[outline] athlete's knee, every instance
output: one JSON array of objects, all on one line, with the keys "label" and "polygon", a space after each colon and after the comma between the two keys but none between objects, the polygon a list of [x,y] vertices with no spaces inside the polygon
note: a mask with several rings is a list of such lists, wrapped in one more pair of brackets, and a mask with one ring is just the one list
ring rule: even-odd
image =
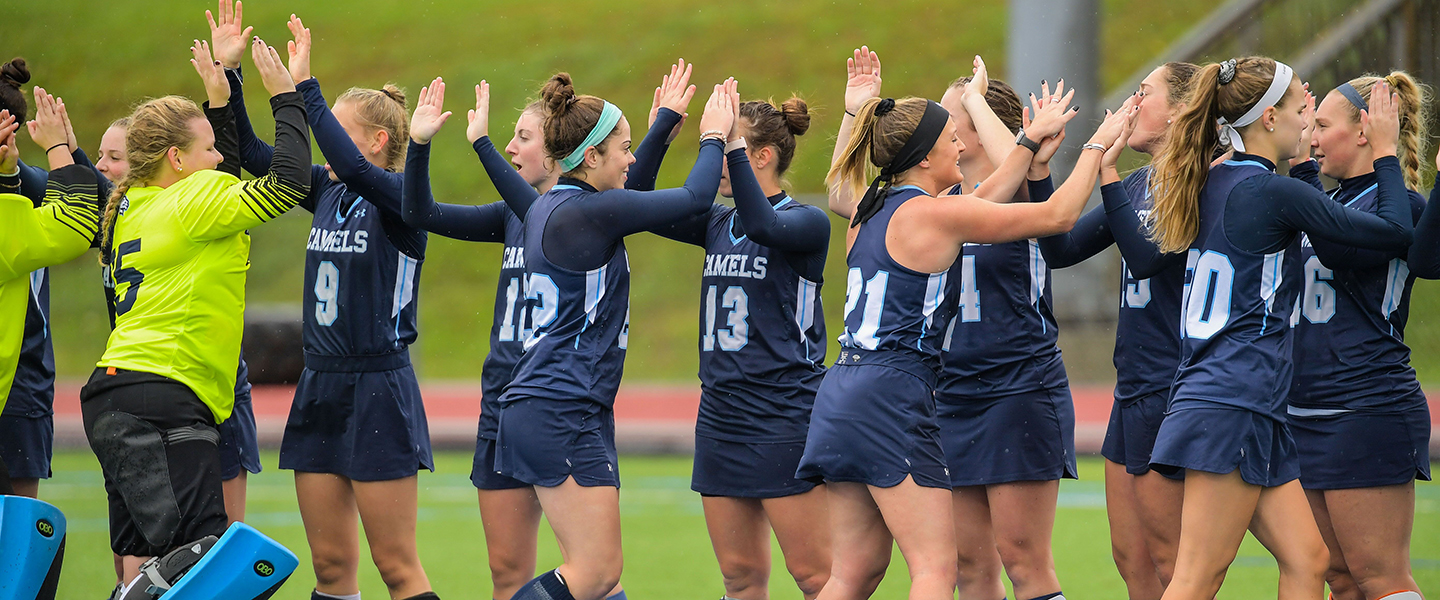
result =
[{"label": "athlete's knee", "polygon": [[417,556],[405,555],[398,553],[373,554],[373,561],[385,585],[392,590],[405,588],[413,581],[424,576],[423,569]]},{"label": "athlete's knee", "polygon": [[1281,573],[1294,577],[1305,577],[1322,578],[1332,569],[1331,553],[1324,543],[1320,543],[1317,538],[1317,543],[1299,542],[1287,552],[1280,553],[1276,558]]},{"label": "athlete's knee", "polygon": [[595,598],[603,598],[619,584],[624,561],[618,552],[600,556],[588,557],[577,561],[575,556],[566,564],[565,579],[568,588],[576,599]]},{"label": "athlete's knee", "polygon": [[730,554],[720,561],[720,567],[727,595],[736,598],[751,598],[754,592],[768,589],[768,584],[770,564],[759,556],[748,554]]},{"label": "athlete's knee", "polygon": [[815,597],[830,578],[830,566],[828,560],[823,560],[815,564],[787,564],[788,571],[805,597]]},{"label": "athlete's knee", "polygon": [[[516,590],[535,577],[535,562],[510,553],[496,552],[491,552],[488,557],[492,580],[496,593],[497,600],[505,600]],[[502,597],[501,590],[509,590]]]},{"label": "athlete's knee", "polygon": [[356,581],[358,569],[358,553],[346,551],[339,548],[311,545],[312,568],[319,587],[330,587]]},{"label": "athlete's knee", "polygon": [[1025,542],[999,542],[997,546],[1003,563],[1005,572],[1009,579],[1018,586],[1026,582],[1049,577],[1054,577],[1054,569],[1053,562],[1048,549],[1036,544]]}]

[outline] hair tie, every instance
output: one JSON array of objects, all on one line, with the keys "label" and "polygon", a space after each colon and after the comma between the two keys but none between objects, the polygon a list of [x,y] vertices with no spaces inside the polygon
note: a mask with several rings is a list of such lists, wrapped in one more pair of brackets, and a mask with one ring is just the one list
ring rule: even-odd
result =
[{"label": "hair tie", "polygon": [[1220,85],[1226,85],[1230,83],[1235,79],[1237,63],[1235,59],[1229,59],[1220,63],[1220,71],[1218,81]]},{"label": "hair tie", "polygon": [[896,104],[895,100],[892,98],[886,98],[881,100],[874,110],[874,116],[878,117],[883,116],[891,112],[895,108]]}]

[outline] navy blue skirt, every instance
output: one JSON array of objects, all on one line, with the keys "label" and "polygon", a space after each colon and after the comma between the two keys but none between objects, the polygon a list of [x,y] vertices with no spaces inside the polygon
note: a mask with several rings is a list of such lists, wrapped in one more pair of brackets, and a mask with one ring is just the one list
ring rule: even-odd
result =
[{"label": "navy blue skirt", "polygon": [[533,486],[556,487],[572,476],[580,486],[591,487],[606,486],[619,487],[618,459],[615,447],[613,412],[605,406],[585,400],[559,400],[527,398],[502,405],[499,415],[499,424],[494,469],[501,474]]},{"label": "navy blue skirt", "polygon": [[45,479],[51,477],[51,462],[54,435],[53,416],[29,417],[4,415],[0,417],[0,456],[8,470],[11,478],[24,479]]},{"label": "navy blue skirt", "polygon": [[706,496],[715,496],[764,499],[791,496],[807,492],[817,486],[815,482],[797,478],[795,475],[805,448],[805,442],[756,443],[727,441],[696,435],[692,477],[692,490]]},{"label": "navy blue skirt", "polygon": [[1416,479],[1431,480],[1429,449],[1431,426],[1428,406],[1422,405],[1415,409],[1401,412],[1383,413],[1353,412],[1320,416],[1298,416],[1292,413],[1288,419],[1299,455],[1302,485],[1305,489],[1324,490],[1363,488],[1404,484]]},{"label": "navy blue skirt", "polygon": [[258,474],[262,469],[260,462],[255,419],[251,397],[248,392],[236,398],[231,416],[216,427],[220,437],[218,449],[221,467],[221,481],[228,481],[239,476],[242,470]]},{"label": "navy blue skirt", "polygon": [[1238,470],[1244,482],[1263,487],[1277,487],[1299,478],[1300,467],[1294,439],[1287,425],[1260,413],[1203,401],[1174,401],[1159,430],[1150,467],[1163,474],[1170,474],[1189,469],[1218,474],[1226,474]]},{"label": "navy blue skirt", "polygon": [[1075,421],[1073,403],[1068,386],[984,398],[949,399],[937,396],[941,434],[952,487],[987,485],[1024,481],[1047,481],[1077,478],[1074,438]]},{"label": "navy blue skirt", "polygon": [[[1156,439],[1167,408],[1168,392],[1148,395],[1132,402],[1124,403],[1117,400],[1113,404],[1101,451],[1102,456],[1111,462],[1122,465],[1126,468],[1126,472],[1132,475],[1143,475],[1152,470],[1150,464]],[[1174,479],[1183,479],[1183,472],[1175,472],[1164,476]]]},{"label": "navy blue skirt", "polygon": [[471,480],[473,485],[480,490],[501,490],[532,487],[525,482],[500,474],[496,469],[497,440],[477,435],[476,447],[472,465]]},{"label": "navy blue skirt", "polygon": [[397,369],[369,372],[324,372],[305,369],[298,384],[282,441],[279,465],[282,469],[340,475],[356,481],[386,481],[412,476],[422,469],[434,469],[427,422],[418,384],[412,368],[408,365]]},{"label": "navy blue skirt", "polygon": [[[911,359],[892,352],[861,352],[846,348],[836,364],[827,371],[818,391],[803,455],[795,477],[815,482],[851,482],[886,488],[896,486],[910,476],[920,486],[949,489],[950,476],[942,449],[933,393],[935,378],[933,370]],[[848,356],[860,359],[847,361]]]}]

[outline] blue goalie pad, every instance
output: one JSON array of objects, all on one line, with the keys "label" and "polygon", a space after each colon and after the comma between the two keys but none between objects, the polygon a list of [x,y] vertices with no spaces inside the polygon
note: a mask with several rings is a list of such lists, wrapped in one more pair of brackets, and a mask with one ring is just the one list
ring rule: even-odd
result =
[{"label": "blue goalie pad", "polygon": [[160,596],[160,600],[264,600],[270,597],[288,578],[299,565],[297,557],[283,546],[246,524],[237,522],[231,525],[215,545],[171,588]]},{"label": "blue goalie pad", "polygon": [[21,496],[0,496],[0,575],[0,600],[34,600],[38,598],[53,598],[55,583],[58,579],[66,529],[66,519],[59,509],[43,501]]}]

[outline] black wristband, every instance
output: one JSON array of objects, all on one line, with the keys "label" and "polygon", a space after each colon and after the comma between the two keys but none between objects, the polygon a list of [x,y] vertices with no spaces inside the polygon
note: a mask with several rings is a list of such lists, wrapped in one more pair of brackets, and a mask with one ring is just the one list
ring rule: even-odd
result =
[{"label": "black wristband", "polygon": [[851,112],[847,109],[846,108],[845,113],[848,115],[852,117],[857,117],[859,116],[855,113]]},{"label": "black wristband", "polygon": [[52,151],[57,148],[64,146],[68,147],[68,142],[62,142],[49,147],[45,152],[46,156]]},{"label": "black wristband", "polygon": [[1030,139],[1022,129],[1017,136],[1016,140],[1016,144],[1024,147],[1028,149],[1033,153],[1038,153],[1040,144],[1034,140]]}]

